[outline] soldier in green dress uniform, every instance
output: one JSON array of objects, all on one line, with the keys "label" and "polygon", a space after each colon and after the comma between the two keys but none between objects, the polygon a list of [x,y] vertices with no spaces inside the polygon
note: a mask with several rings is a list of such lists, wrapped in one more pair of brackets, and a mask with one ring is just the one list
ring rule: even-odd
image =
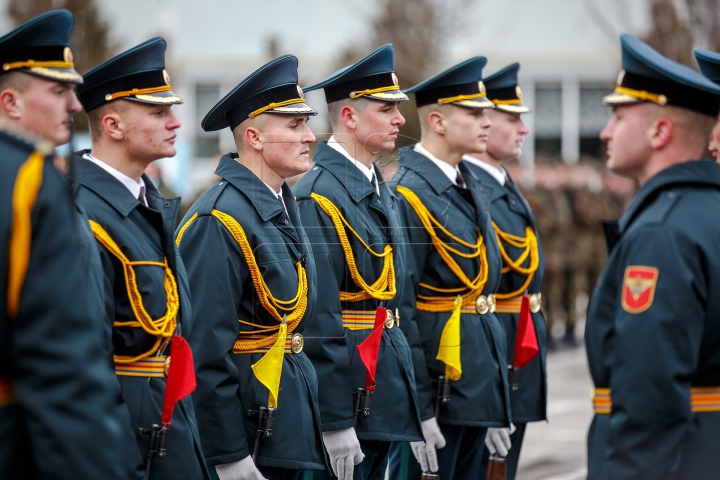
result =
[{"label": "soldier in green dress uniform", "polygon": [[[316,139],[307,126],[308,117],[318,113],[304,103],[304,95],[297,82],[297,57],[285,54],[252,73],[215,105],[201,123],[206,132],[231,128],[239,152],[223,155],[215,172],[220,178],[192,206],[180,224],[176,240],[188,271],[195,317],[192,343],[197,367],[197,391],[193,394],[206,460],[220,480],[299,479],[302,470],[325,470],[327,465],[322,442],[318,398],[318,377],[304,349],[304,337],[316,335],[316,273],[310,245],[301,223],[298,208],[285,179],[307,171],[310,165],[309,146]],[[258,370],[269,355],[279,363],[273,382],[262,381]],[[267,436],[269,415],[272,435]],[[274,381],[280,392],[270,390]]]},{"label": "soldier in green dress uniform", "polygon": [[[501,320],[494,314],[495,294],[500,284],[502,263],[490,216],[489,192],[462,161],[462,154],[485,151],[490,123],[484,111],[494,105],[487,99],[481,71],[487,60],[483,57],[473,57],[407,90],[415,95],[422,131],[421,143],[400,150],[400,167],[391,184],[397,197],[407,243],[405,288],[400,301],[401,324],[411,348],[425,442],[411,442],[412,451],[424,471],[438,471],[441,478],[476,479],[481,463],[486,428],[511,426],[505,333]],[[407,478],[419,478],[419,472],[414,471]]]},{"label": "soldier in green dress uniform", "polygon": [[51,148],[69,142],[73,115],[81,109],[74,90],[83,79],[74,69],[69,42],[74,17],[66,10],[56,10],[32,19],[0,39],[0,152],[0,325],[0,471],[3,479],[51,478],[62,479],[88,478],[123,479],[134,478],[124,453],[129,453],[124,434],[123,407],[119,401],[119,386],[105,354],[109,340],[97,310],[100,303],[87,269],[92,262],[100,263],[94,244],[83,240],[88,229],[83,230],[66,182],[54,166]]},{"label": "soldier in green dress uniform", "polygon": [[[544,271],[544,263],[534,216],[519,188],[501,165],[503,161],[515,159],[520,155],[523,138],[528,129],[521,116],[531,110],[523,103],[517,76],[520,65],[515,63],[483,79],[488,96],[496,107],[486,113],[492,122],[486,152],[463,156],[468,167],[488,190],[491,204],[490,211],[494,230],[503,259],[503,276],[496,295],[496,313],[503,323],[507,337],[507,364],[512,378],[510,395],[513,423],[512,428],[489,428],[485,442],[487,447],[482,468],[476,478],[485,480],[488,453],[506,457],[508,480],[514,479],[527,422],[546,420],[546,375],[545,362],[546,326],[541,310],[541,288]],[[522,311],[522,302],[524,296],[528,297],[531,316],[539,351],[537,356],[519,369],[514,366],[516,342]]]},{"label": "soldier in green dress uniform", "polygon": [[[118,55],[86,73],[78,94],[89,119],[92,149],[77,153],[77,198],[86,213],[100,252],[105,302],[104,319],[112,328],[112,356],[123,399],[129,414],[128,428],[135,439],[134,466],[142,472],[150,454],[150,436],[146,431],[161,420],[171,339],[175,333],[190,339],[192,332],[192,313],[186,273],[174,243],[174,231],[180,199],[165,199],[143,172],[148,164],[157,159],[175,155],[175,130],[181,126],[170,107],[183,101],[172,92],[164,58],[166,43],[162,38],[154,38]],[[192,402],[188,396],[175,407],[167,439],[167,455],[152,462],[152,479],[206,479],[208,474],[202,454]]]},{"label": "soldier in green dress uniform", "polygon": [[635,37],[623,35],[621,39],[623,68],[614,91],[603,100],[615,112],[599,136],[607,142],[608,170],[635,179],[640,187],[618,223],[606,223],[605,230],[610,254],[589,306],[585,334],[589,366],[595,389],[594,402],[595,414],[588,434],[588,479],[696,480],[715,477],[720,468],[720,297],[720,166],[713,161],[701,159],[720,106],[720,87],[693,70],[669,60]]},{"label": "soldier in green dress uniform", "polygon": [[[318,299],[314,317],[331,334],[342,327],[347,345],[349,362],[342,366],[317,364],[321,377],[327,381],[321,388],[321,395],[335,400],[324,405],[345,417],[348,427],[328,426],[323,434],[335,473],[341,479],[384,479],[391,442],[420,441],[422,437],[410,350],[395,314],[404,284],[404,244],[396,196],[387,186],[374,160],[380,155],[394,148],[397,135],[404,119],[398,110],[398,103],[408,99],[401,91],[394,73],[394,49],[387,43],[355,64],[340,70],[321,82],[304,90],[324,89],[333,128],[333,136],[326,142],[318,143],[313,159],[316,165],[293,187],[305,229],[312,244],[318,277],[325,280],[317,295]],[[353,469],[352,463],[336,468],[340,456],[335,449],[343,436],[354,442],[358,441],[365,459]],[[373,381],[368,382],[368,369],[357,348],[364,342],[374,342],[377,359]],[[387,309],[387,319],[383,318],[378,345],[372,334],[378,306]],[[342,375],[349,368],[352,376]]]}]

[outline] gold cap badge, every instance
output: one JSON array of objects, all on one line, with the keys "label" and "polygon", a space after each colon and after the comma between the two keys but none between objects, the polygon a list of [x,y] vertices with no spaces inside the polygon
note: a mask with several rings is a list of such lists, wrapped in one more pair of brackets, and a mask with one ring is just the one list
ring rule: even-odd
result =
[{"label": "gold cap badge", "polygon": [[304,93],[302,89],[298,84],[297,86],[297,90],[299,97],[304,99]]},{"label": "gold cap badge", "polygon": [[170,85],[171,84],[170,77],[167,71],[168,70],[163,69],[162,74],[163,72],[163,77],[166,84],[166,85]]},{"label": "gold cap badge", "polygon": [[73,60],[73,55],[70,47],[66,46],[63,51],[63,58],[65,62],[72,63],[74,59]]},{"label": "gold cap badge", "polygon": [[399,85],[399,83],[398,78],[394,72],[391,73],[392,80],[394,85]]},{"label": "gold cap badge", "polygon": [[486,93],[486,88],[483,82],[481,81],[479,81],[478,84],[478,89],[479,93]]}]

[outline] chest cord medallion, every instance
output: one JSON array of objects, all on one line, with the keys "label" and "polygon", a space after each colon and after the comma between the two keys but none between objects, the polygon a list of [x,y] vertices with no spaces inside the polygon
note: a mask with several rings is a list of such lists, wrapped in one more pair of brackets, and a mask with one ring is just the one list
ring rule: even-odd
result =
[{"label": "chest cord medallion", "polygon": [[[140,328],[148,334],[156,337],[155,343],[151,349],[135,357],[118,355],[114,355],[114,363],[119,364],[130,364],[149,357],[162,348],[163,345],[169,341],[175,331],[180,303],[177,284],[166,258],[164,262],[140,261],[130,261],[120,248],[103,227],[93,220],[89,220],[92,231],[97,241],[107,249],[122,265],[128,298],[136,320],[122,321],[114,321],[113,327],[125,327]],[[164,288],[166,296],[166,310],[164,315],[157,319],[152,319],[144,307],[142,297],[137,284],[137,278],[134,268],[138,266],[149,266],[162,267],[164,271]]]},{"label": "chest cord medallion", "polygon": [[[417,310],[432,312],[454,312],[456,295],[460,294],[461,307],[474,309],[476,298],[482,293],[488,278],[487,248],[479,229],[477,241],[473,244],[465,241],[449,232],[432,214],[412,190],[402,186],[398,186],[397,191],[404,196],[417,215],[430,237],[434,247],[444,262],[463,286],[456,288],[440,288],[421,282],[420,287],[437,293],[456,294],[452,295],[434,296],[418,295]],[[453,257],[452,253],[461,258],[470,259],[477,258],[479,263],[479,270],[477,275],[471,280]],[[438,236],[437,229],[451,241],[470,250],[467,254],[453,247]]]},{"label": "chest cord medallion", "polygon": [[[298,282],[297,292],[291,300],[280,300],[274,297],[263,277],[243,228],[232,216],[215,209],[211,213],[229,232],[240,248],[246,261],[254,287],[261,305],[278,323],[270,326],[254,323],[240,319],[239,323],[253,327],[252,331],[239,331],[239,337],[232,349],[233,353],[251,353],[251,351],[273,346],[277,341],[284,315],[286,315],[287,328],[286,332],[287,336],[294,331],[303,317],[307,307],[308,297],[308,288],[307,273],[301,262],[296,263]],[[185,231],[198,217],[195,213],[179,231],[175,242],[179,246]],[[257,338],[257,333],[268,334],[268,336]],[[251,340],[243,339],[242,336],[253,336]]]},{"label": "chest cord medallion", "polygon": [[[338,235],[346,260],[350,275],[356,286],[360,288],[360,292],[340,292],[340,300],[344,302],[357,302],[371,298],[385,301],[393,299],[396,294],[396,280],[393,257],[393,250],[391,245],[386,245],[381,253],[375,252],[358,234],[344,217],[337,207],[328,199],[315,193],[311,193],[311,197],[317,202],[320,207],[330,218]],[[383,258],[383,267],[377,280],[373,284],[368,284],[359,272],[346,230],[350,231],[370,254],[378,258]]]},{"label": "chest cord medallion", "polygon": [[[501,231],[493,220],[492,224],[496,234],[497,241],[504,265],[502,269],[503,274],[511,272],[527,277],[521,287],[514,291],[505,293],[496,293],[495,296],[498,300],[503,300],[513,298],[523,294],[528,288],[539,265],[539,254],[537,238],[531,225],[526,227],[526,236],[522,237],[514,235]],[[521,253],[516,260],[512,260],[506,251],[503,242],[515,248],[522,249]],[[529,263],[528,267],[522,267],[523,263],[529,258]]]}]

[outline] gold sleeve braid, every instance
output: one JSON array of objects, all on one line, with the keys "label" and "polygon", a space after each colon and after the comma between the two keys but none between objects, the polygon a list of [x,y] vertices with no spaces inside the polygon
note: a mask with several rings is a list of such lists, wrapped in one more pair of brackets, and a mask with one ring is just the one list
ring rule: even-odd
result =
[{"label": "gold sleeve braid", "polygon": [[[421,282],[420,286],[426,289],[440,293],[447,293],[458,294],[467,289],[467,293],[461,294],[462,307],[473,305],[476,297],[482,293],[488,278],[487,248],[481,233],[478,229],[478,238],[475,244],[464,241],[451,233],[433,216],[415,193],[406,187],[398,186],[396,191],[403,195],[415,212],[429,235],[435,248],[444,262],[450,269],[463,286],[458,288],[440,288]],[[452,311],[456,296],[430,296],[418,295],[417,310],[436,312]],[[451,254],[467,259],[477,258],[479,263],[479,270],[477,276],[471,281]],[[439,237],[437,230],[439,230],[452,241],[471,251],[467,253],[463,252],[450,246]]]},{"label": "gold sleeve braid", "polygon": [[[232,349],[234,353],[240,353],[274,345],[277,339],[283,315],[287,315],[287,333],[289,334],[293,332],[303,317],[307,307],[308,295],[307,273],[301,262],[297,262],[298,286],[295,296],[289,300],[279,300],[274,297],[263,277],[243,228],[232,216],[215,209],[210,212],[230,233],[240,248],[246,261],[258,299],[263,307],[279,324],[271,326],[252,323],[238,318],[239,323],[253,327],[252,331],[240,331],[238,336],[249,335],[257,335],[258,332],[263,333],[276,332],[260,339],[246,340],[240,338],[236,341]],[[186,229],[198,218],[195,213],[179,230],[175,243],[179,246]]]},{"label": "gold sleeve braid", "polygon": [[[500,252],[505,266],[501,269],[503,274],[511,271],[520,275],[527,276],[521,287],[512,292],[504,293],[495,293],[495,297],[500,300],[512,298],[521,295],[525,292],[533,278],[534,274],[537,270],[539,265],[539,249],[537,239],[533,229],[530,225],[526,227],[526,236],[522,237],[514,235],[501,231],[494,221],[492,222],[495,232]],[[503,241],[514,247],[524,249],[516,260],[512,260],[504,248]],[[521,267],[529,256],[531,264],[527,267]]]},{"label": "gold sleeve braid", "polygon": [[[382,253],[374,252],[348,222],[337,207],[327,198],[311,192],[310,197],[316,201],[320,207],[330,218],[338,235],[346,260],[351,277],[356,286],[360,288],[360,292],[340,292],[340,301],[356,302],[372,298],[379,300],[390,300],[396,296],[396,279],[394,265],[393,251],[391,245],[386,245]],[[373,284],[369,285],[359,272],[347,234],[346,229],[355,236],[367,251],[374,256],[383,259],[383,267],[378,278]]]},{"label": "gold sleeve braid", "polygon": [[9,254],[7,298],[7,312],[9,318],[16,318],[20,303],[20,296],[29,264],[32,238],[32,221],[31,216],[43,178],[44,156],[40,152],[34,151],[19,169],[15,182],[12,199],[12,224],[9,239]]},{"label": "gold sleeve braid", "polygon": [[[133,363],[151,356],[160,348],[163,342],[167,342],[173,334],[177,325],[176,321],[180,303],[177,284],[166,259],[162,262],[140,261],[130,261],[120,248],[103,227],[93,220],[88,220],[96,240],[122,263],[127,293],[131,307],[135,316],[135,320],[114,322],[113,327],[139,327],[148,334],[156,337],[155,343],[151,349],[144,353],[134,357],[114,355],[115,364],[124,364]],[[137,278],[134,270],[135,266],[149,266],[162,267],[164,271],[164,286],[166,297],[166,313],[155,321],[144,308],[142,296],[137,285]]]}]

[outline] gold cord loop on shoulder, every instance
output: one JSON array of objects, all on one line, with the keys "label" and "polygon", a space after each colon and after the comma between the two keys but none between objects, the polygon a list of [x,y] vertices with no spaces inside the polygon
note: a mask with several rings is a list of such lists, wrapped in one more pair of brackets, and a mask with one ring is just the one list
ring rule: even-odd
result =
[{"label": "gold cord loop on shoulder", "polygon": [[32,214],[43,179],[44,156],[38,151],[32,153],[19,169],[15,181],[12,198],[12,222],[9,239],[9,254],[7,298],[7,311],[9,319],[16,318],[19,309],[21,291],[26,276],[30,258],[32,238]]},{"label": "gold cord loop on shoulder", "polygon": [[[113,327],[139,327],[148,334],[156,337],[156,341],[152,348],[144,353],[134,357],[114,355],[115,364],[127,364],[136,362],[154,355],[164,342],[169,341],[175,331],[180,302],[177,284],[166,258],[164,262],[140,261],[130,261],[120,248],[103,227],[93,220],[89,220],[92,231],[97,241],[111,253],[122,265],[128,298],[136,320],[122,321],[115,321]],[[147,266],[162,267],[164,271],[164,286],[166,297],[166,310],[164,316],[153,320],[144,307],[142,296],[137,284],[137,279],[134,267]]]},{"label": "gold cord loop on shoulder", "polygon": [[[396,294],[396,280],[392,245],[386,245],[381,253],[375,252],[360,236],[352,227],[332,201],[313,192],[310,196],[330,218],[337,233],[343,250],[351,277],[356,286],[360,288],[360,292],[340,292],[340,301],[356,302],[372,298],[379,300],[389,300],[394,298]],[[368,284],[359,272],[347,233],[347,229],[371,255],[383,259],[383,267],[377,280],[373,284]]]},{"label": "gold cord loop on shoulder", "polygon": [[[430,237],[434,247],[442,259],[463,286],[456,288],[442,288],[423,283],[419,284],[423,288],[440,293],[453,294],[453,296],[432,296],[418,295],[417,308],[422,311],[441,312],[453,310],[456,295],[467,290],[461,297],[462,306],[471,305],[482,292],[488,279],[488,272],[487,249],[480,231],[478,229],[478,240],[473,244],[463,240],[450,232],[434,217],[414,192],[406,187],[398,186],[396,191],[404,196],[417,215]],[[451,254],[467,259],[478,258],[479,265],[478,274],[471,280],[466,274]],[[465,253],[453,247],[441,239],[437,232],[438,230],[453,242],[471,251]]]}]

